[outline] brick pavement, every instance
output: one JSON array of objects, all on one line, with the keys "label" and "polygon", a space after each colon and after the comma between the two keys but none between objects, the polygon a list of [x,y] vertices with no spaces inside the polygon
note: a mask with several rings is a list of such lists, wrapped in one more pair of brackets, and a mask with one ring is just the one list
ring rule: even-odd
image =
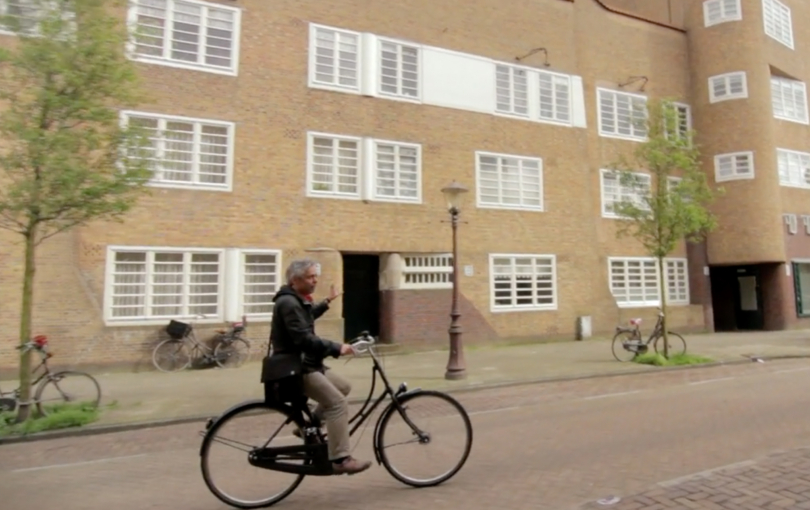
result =
[{"label": "brick pavement", "polygon": [[[429,489],[408,489],[397,482],[378,466],[355,478],[307,478],[297,492],[275,508],[302,509],[322,504],[337,508],[410,509],[428,504],[433,510],[452,509],[478,510],[496,508],[563,510],[611,494],[635,494],[658,482],[780,450],[810,445],[805,389],[810,381],[810,366],[805,359],[608,379],[595,379],[487,390],[457,395],[471,413],[476,435],[472,455],[463,470],[446,485]],[[60,509],[103,510],[203,510],[226,509],[204,488],[199,471],[199,423],[133,431],[0,446],[0,488],[5,510],[24,510],[58,505]],[[359,441],[356,454],[370,459],[371,424]]]},{"label": "brick pavement", "polygon": [[785,452],[778,452],[761,459],[738,463],[670,481],[660,483],[646,491],[623,498],[614,504],[605,504],[609,498],[602,502],[591,502],[582,506],[581,510],[609,509],[616,510],[690,510],[791,509],[795,510],[810,509],[810,448],[804,447]]},{"label": "brick pavement", "polygon": [[[447,351],[427,352],[384,357],[385,368],[393,385],[405,380],[413,387],[452,389],[468,388],[508,382],[642,371],[654,372],[660,369],[631,363],[621,363],[613,360],[609,339],[594,339],[589,341],[522,345],[507,347],[480,347],[467,349],[468,378],[461,381],[446,381],[443,377],[447,360]],[[218,412],[246,398],[260,398],[262,390],[258,381],[259,365],[254,362],[237,369],[219,370],[195,370],[168,374],[156,372],[97,372],[103,394],[103,403],[118,402],[115,408],[104,412],[98,424],[118,424],[200,416]],[[783,355],[810,355],[810,331],[791,331],[687,335],[689,352],[705,355],[723,362],[745,360],[744,355],[774,356]],[[353,397],[364,396],[369,390],[371,365],[369,358],[358,358],[346,364],[343,360],[332,360],[328,363],[353,383]],[[4,380],[1,387],[8,389],[13,383]]]}]

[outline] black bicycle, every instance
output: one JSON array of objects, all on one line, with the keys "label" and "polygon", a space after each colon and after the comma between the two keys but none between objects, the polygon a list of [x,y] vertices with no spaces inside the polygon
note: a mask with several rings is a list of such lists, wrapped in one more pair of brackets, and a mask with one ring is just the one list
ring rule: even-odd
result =
[{"label": "black bicycle", "polygon": [[[664,353],[663,330],[663,322],[664,314],[659,307],[657,322],[647,340],[643,340],[640,329],[642,318],[633,318],[628,322],[632,327],[617,326],[615,335],[612,341],[612,349],[615,359],[623,362],[632,360],[637,356],[647,352],[651,342],[656,353]],[[668,340],[667,351],[671,355],[685,354],[687,349],[685,341],[681,335],[671,331],[667,331]],[[629,356],[624,354],[629,352]]]},{"label": "black bicycle", "polygon": [[[327,437],[320,428],[321,422],[307,403],[307,397],[300,396],[282,404],[271,404],[262,399],[240,403],[207,422],[200,451],[202,476],[209,490],[220,500],[234,507],[245,509],[267,507],[279,502],[291,494],[307,475],[326,476],[333,474],[332,464],[328,457]],[[373,362],[371,388],[363,406],[350,420],[352,436],[387,396],[391,400],[377,419],[373,437],[374,458],[396,479],[413,487],[435,486],[448,480],[461,469],[470,454],[472,443],[472,425],[467,412],[457,400],[443,392],[416,388],[409,391],[403,382],[395,392],[390,385],[374,349],[375,339],[365,332],[349,342],[357,353],[369,353]],[[378,372],[386,388],[370,406]],[[433,453],[432,446],[449,444],[451,449],[442,449],[429,459],[415,457],[422,452]],[[392,448],[415,443],[415,450],[400,457],[396,455],[401,450]],[[274,489],[270,473],[277,474],[283,479],[279,489]],[[422,476],[411,473],[418,469],[433,470],[430,474]],[[457,443],[458,454],[451,454],[453,443]],[[224,453],[222,465],[213,461]],[[431,426],[424,424],[429,418],[437,421]],[[423,417],[418,411],[427,409],[428,413]],[[243,467],[249,468],[249,473],[239,472]],[[245,438],[233,439],[241,433]]]}]

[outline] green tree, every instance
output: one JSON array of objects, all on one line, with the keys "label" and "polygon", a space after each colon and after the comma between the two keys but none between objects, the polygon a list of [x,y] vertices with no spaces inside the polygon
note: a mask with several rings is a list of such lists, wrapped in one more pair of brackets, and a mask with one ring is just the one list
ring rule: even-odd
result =
[{"label": "green tree", "polygon": [[[134,204],[151,174],[141,153],[147,142],[144,134],[135,127],[121,126],[118,109],[136,104],[141,100],[138,77],[134,63],[126,57],[127,30],[122,16],[108,10],[115,2],[100,0],[28,0],[0,21],[18,37],[0,51],[0,134],[0,227],[21,235],[24,246],[24,270],[19,337],[21,347],[31,339],[36,247],[45,240],[70,228],[96,220],[119,220]],[[31,389],[31,352],[22,348],[19,369],[21,407],[16,420],[23,421],[29,417]]]},{"label": "green tree", "polygon": [[640,242],[649,255],[657,259],[663,318],[664,356],[668,358],[666,273],[663,260],[683,241],[698,242],[704,239],[707,233],[716,228],[716,219],[709,209],[710,203],[724,190],[711,188],[700,163],[700,153],[695,141],[695,134],[687,125],[674,102],[668,99],[649,100],[642,127],[646,128],[647,140],[639,145],[630,156],[622,155],[609,168],[618,174],[621,186],[633,190],[635,199],[623,198],[613,209],[620,217],[617,230],[617,237],[632,237]]}]

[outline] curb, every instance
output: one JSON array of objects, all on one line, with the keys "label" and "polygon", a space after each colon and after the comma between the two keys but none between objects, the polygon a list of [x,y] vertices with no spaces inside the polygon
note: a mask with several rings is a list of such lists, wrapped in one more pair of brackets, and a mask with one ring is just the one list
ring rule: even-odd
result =
[{"label": "curb", "polygon": [[[518,380],[494,383],[485,383],[455,388],[443,388],[439,390],[451,394],[460,394],[493,389],[506,388],[529,385],[627,376],[709,368],[731,365],[737,365],[751,363],[753,359],[747,358],[742,360],[720,361],[700,364],[665,367],[644,366],[643,368],[614,373],[599,373],[582,375],[562,376]],[[21,436],[0,437],[0,446],[8,444],[74,437],[88,436],[130,431],[198,422],[204,422],[215,415],[207,412],[207,414],[165,419],[86,427],[42,432]],[[800,355],[779,355],[756,357],[764,361],[773,361],[793,359],[810,359],[810,353]],[[355,397],[348,400],[350,405],[362,404],[367,397]]]}]

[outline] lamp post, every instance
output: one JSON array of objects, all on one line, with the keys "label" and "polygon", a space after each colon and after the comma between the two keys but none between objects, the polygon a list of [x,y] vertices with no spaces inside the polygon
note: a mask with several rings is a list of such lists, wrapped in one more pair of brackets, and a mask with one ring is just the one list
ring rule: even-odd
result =
[{"label": "lamp post", "polygon": [[452,292],[451,323],[449,329],[450,350],[445,379],[452,380],[462,379],[466,377],[466,365],[461,344],[462,330],[458,320],[460,316],[458,308],[458,255],[457,236],[458,220],[460,212],[459,208],[461,195],[469,190],[455,180],[441,190],[447,199],[448,209],[451,216],[452,236],[452,255],[453,259],[452,282]]}]

